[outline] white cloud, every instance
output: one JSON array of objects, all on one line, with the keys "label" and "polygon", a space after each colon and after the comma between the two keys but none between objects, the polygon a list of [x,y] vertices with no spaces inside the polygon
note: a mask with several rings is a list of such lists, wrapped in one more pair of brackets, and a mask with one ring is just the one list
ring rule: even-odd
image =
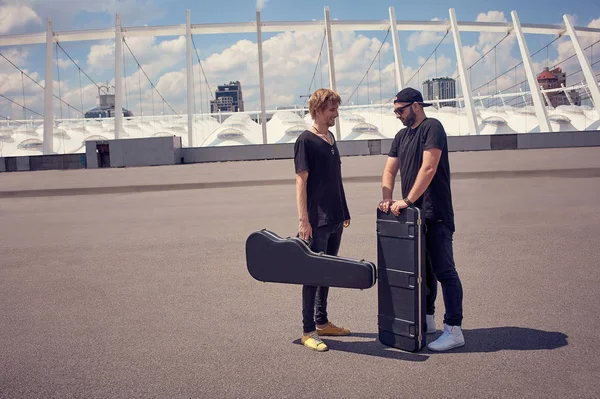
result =
[{"label": "white cloud", "polygon": [[8,4],[0,5],[0,34],[6,34],[12,31],[13,29],[25,26],[31,23],[38,25],[42,23],[42,20],[36,12],[29,6],[15,2],[15,4]]},{"label": "white cloud", "polygon": [[409,36],[407,48],[408,51],[416,51],[419,47],[428,45],[430,44],[439,43],[444,36],[442,33],[430,31],[422,31],[424,32],[415,33]]},{"label": "white cloud", "polygon": [[[67,59],[61,58],[59,58],[58,61],[58,65],[61,69],[65,69],[70,68],[75,66],[75,65],[70,59],[66,58]],[[79,65],[78,59],[77,61],[76,59],[73,61]]]},{"label": "white cloud", "polygon": [[[185,62],[185,38],[183,36],[170,40],[164,40],[157,44],[155,37],[135,37],[127,39],[127,45],[123,45],[124,53],[124,62],[128,75],[132,71],[136,71],[129,77],[138,84],[138,74],[141,74],[141,79],[144,80],[143,84],[147,84],[147,79],[141,70],[139,70],[137,62],[139,62],[144,72],[152,79],[155,85],[159,74],[164,71],[175,66],[179,63]],[[114,40],[107,43],[92,45],[87,57],[87,64],[92,70],[101,71],[107,71],[114,70]]]},{"label": "white cloud", "polygon": [[[6,57],[8,60],[22,69],[25,69],[24,65],[29,55],[29,53],[25,48],[21,47],[13,47],[11,48],[4,48],[0,51],[4,57]],[[0,59],[0,74],[5,73],[13,73],[16,69],[9,62],[3,59]]]},{"label": "white cloud", "polygon": [[[44,79],[39,81],[41,87],[32,82],[28,79],[21,80],[20,72],[18,72],[18,77],[15,75],[0,74],[0,92],[14,102],[6,102],[0,105],[0,115],[11,117],[13,119],[23,119],[24,113],[27,119],[40,119],[44,112],[44,101],[43,88],[46,83]],[[56,97],[53,97],[53,105],[54,113],[59,119],[61,116],[65,118],[76,116],[81,108],[81,98],[83,97],[85,111],[95,104],[95,90],[96,86],[93,85],[89,88],[84,88],[81,92],[78,86],[76,89],[71,83],[62,80],[53,80],[53,90]],[[25,95],[23,96],[22,82],[25,82]],[[37,73],[31,73],[32,77],[38,79]],[[23,105],[27,108],[24,112]]]},{"label": "white cloud", "polygon": [[[119,14],[123,25],[129,26],[142,24],[155,19],[164,14],[161,8],[157,6],[153,0],[113,0],[98,2],[91,2],[87,0],[3,0],[20,7],[24,10],[31,10],[26,15],[23,10],[19,16],[21,20],[23,15],[28,16],[39,25],[48,18],[52,19],[54,30],[71,30],[77,16],[83,12],[94,14],[95,20],[110,20],[113,25],[115,14]],[[35,26],[35,30],[25,29],[24,33],[31,33],[39,31],[39,26]],[[11,28],[24,27],[25,23],[21,22]],[[2,8],[7,6],[0,6],[0,14]],[[30,16],[32,12],[35,17]],[[4,24],[0,24],[1,29]]]},{"label": "white cloud", "polygon": [[183,54],[186,48],[186,40],[184,36],[181,36],[176,39],[170,40],[164,40],[157,46],[159,51],[160,51],[162,56],[180,55]]},{"label": "white cloud", "polygon": [[169,97],[176,98],[183,96],[186,96],[187,90],[187,76],[185,71],[177,71],[175,72],[169,72],[165,74],[161,77],[156,85],[157,90],[164,95],[168,94]]},{"label": "white cloud", "polygon": [[[418,47],[425,46],[431,44],[439,43],[445,35],[439,32],[429,31],[423,31],[411,34],[408,39],[407,51],[414,51],[420,48]],[[433,18],[432,21],[439,21],[439,18]]]},{"label": "white cloud", "polygon": [[481,56],[482,55],[477,49],[477,45],[470,46],[466,45],[463,45],[462,50],[463,54],[463,58],[465,65],[470,66],[474,64]]},{"label": "white cloud", "polygon": [[260,10],[264,9],[266,5],[268,2],[268,0],[256,0],[256,7],[259,11]]},{"label": "white cloud", "polygon": [[450,75],[453,70],[454,62],[444,54],[440,54],[437,58],[437,66],[435,60],[429,59],[426,63],[424,57],[419,57],[417,62],[420,68],[404,67],[403,71],[405,79],[405,84],[418,89],[421,90],[422,82],[431,78]]},{"label": "white cloud", "polygon": [[[23,93],[23,85],[27,94],[33,91],[40,92],[42,89],[31,80],[23,75],[18,71],[13,68],[13,72],[9,73],[0,73],[0,93],[9,97],[20,97]],[[41,77],[35,72],[29,72],[24,70],[31,78],[39,82]]]},{"label": "white cloud", "polygon": [[[505,34],[501,33],[495,33],[483,32],[479,34],[478,48],[484,52],[486,51],[500,41]],[[497,11],[490,11],[486,13],[479,13],[476,19],[476,22],[508,22],[503,12]],[[515,34],[513,34],[503,41],[503,45],[507,40],[511,45],[516,39]]]},{"label": "white cloud", "polygon": [[[78,110],[82,110],[82,101],[83,103],[83,111],[85,112],[97,105],[97,100],[98,90],[96,85],[91,83],[84,85],[80,88],[79,86],[71,88],[67,87],[61,88],[62,92],[62,100]],[[55,98],[54,100],[55,110],[60,109],[60,102]],[[63,106],[63,114],[68,114],[69,111],[64,103]],[[77,112],[70,108],[71,116],[74,117]]]},{"label": "white cloud", "polygon": [[365,73],[372,60],[376,57],[380,47],[382,57],[391,50],[391,46],[388,42],[381,46],[381,41],[376,38],[370,39],[361,35],[353,37],[345,37],[341,43],[343,47],[339,49],[340,51],[336,52],[335,65],[336,69],[336,73],[340,73],[340,78],[343,79],[345,73],[349,72],[351,73],[361,69],[359,65],[363,67],[361,75]]},{"label": "white cloud", "polygon": [[87,57],[87,63],[90,68],[95,69],[107,69],[114,68],[114,43],[106,43],[104,44],[100,44],[92,45],[89,53]]},{"label": "white cloud", "polygon": [[[206,59],[204,68],[207,73],[219,73],[221,74],[233,71],[239,69],[244,69],[251,68],[258,63],[257,47],[256,44],[248,40],[241,40],[236,43],[222,52],[217,54],[212,54]],[[270,47],[265,42],[262,49],[266,50]],[[271,55],[267,53],[264,58],[267,59]]]}]

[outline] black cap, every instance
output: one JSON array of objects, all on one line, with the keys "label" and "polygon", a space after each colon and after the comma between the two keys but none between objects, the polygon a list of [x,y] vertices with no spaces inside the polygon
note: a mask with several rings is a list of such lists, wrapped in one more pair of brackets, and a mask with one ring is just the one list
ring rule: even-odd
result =
[{"label": "black cap", "polygon": [[401,103],[399,102],[408,103],[412,103],[416,102],[422,104],[423,107],[431,106],[432,104],[428,103],[424,103],[422,95],[418,90],[408,87],[398,92],[394,99],[394,103]]}]

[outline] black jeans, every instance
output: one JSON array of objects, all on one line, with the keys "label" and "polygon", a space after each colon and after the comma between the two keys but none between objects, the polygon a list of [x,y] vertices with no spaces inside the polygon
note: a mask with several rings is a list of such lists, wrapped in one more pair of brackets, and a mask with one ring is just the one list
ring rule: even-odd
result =
[{"label": "black jeans", "polygon": [[463,295],[462,285],[454,264],[452,243],[453,239],[453,231],[442,222],[428,222],[426,225],[426,260],[427,276],[426,283],[428,290],[426,299],[427,305],[427,314],[434,314],[435,308],[435,302],[437,295],[437,280],[441,285],[445,308],[444,323],[453,326],[461,326],[463,317],[462,307]]},{"label": "black jeans", "polygon": [[[302,287],[302,306],[303,332],[308,333],[316,330],[316,324],[322,325],[328,323],[327,314],[327,300],[329,287],[305,286]],[[312,229],[312,237],[311,250],[315,252],[323,252],[329,255],[337,256],[340,246],[343,229],[343,222],[330,224]]]}]

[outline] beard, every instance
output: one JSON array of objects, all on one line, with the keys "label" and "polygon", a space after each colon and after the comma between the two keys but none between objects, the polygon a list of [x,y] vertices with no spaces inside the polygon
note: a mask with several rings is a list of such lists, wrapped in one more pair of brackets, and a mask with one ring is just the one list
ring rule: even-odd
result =
[{"label": "beard", "polygon": [[415,123],[416,119],[416,116],[411,107],[409,110],[409,115],[404,118],[400,118],[402,122],[406,127],[410,127],[411,126]]}]

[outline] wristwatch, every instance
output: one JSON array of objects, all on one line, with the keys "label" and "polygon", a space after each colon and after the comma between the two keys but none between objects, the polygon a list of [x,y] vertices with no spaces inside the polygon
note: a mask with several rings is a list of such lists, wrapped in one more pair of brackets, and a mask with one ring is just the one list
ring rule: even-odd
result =
[{"label": "wristwatch", "polygon": [[407,198],[409,197],[405,197],[404,199],[403,197],[403,201],[410,207],[410,206],[414,206],[414,204]]}]

